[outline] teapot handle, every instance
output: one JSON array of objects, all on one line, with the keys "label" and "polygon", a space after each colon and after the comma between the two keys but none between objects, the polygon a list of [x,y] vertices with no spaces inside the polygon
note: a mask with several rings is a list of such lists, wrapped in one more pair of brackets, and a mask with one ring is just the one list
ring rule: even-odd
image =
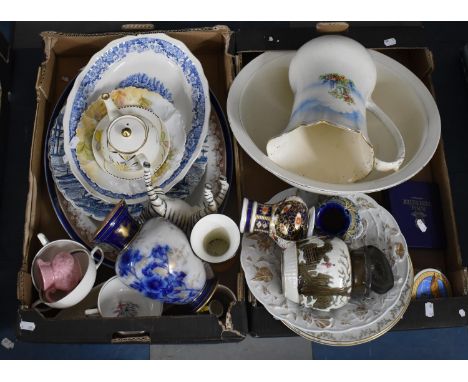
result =
[{"label": "teapot handle", "polygon": [[101,98],[104,102],[107,112],[109,118],[109,122],[113,121],[117,118],[121,116],[119,110],[111,98],[109,93],[102,93]]},{"label": "teapot handle", "polygon": [[[39,312],[46,312],[52,309],[52,308],[47,305],[47,303],[40,298],[41,299],[36,300],[32,305],[31,308],[36,310]],[[46,306],[47,307],[39,308],[37,307],[42,304]]]},{"label": "teapot handle", "polygon": [[[94,260],[95,262],[96,268],[97,270],[102,263],[104,259],[104,252],[101,247],[97,246],[96,246],[92,249],[91,254],[91,256]],[[97,251],[98,253],[99,251],[99,258],[95,255]]]},{"label": "teapot handle", "polygon": [[390,162],[384,161],[374,157],[374,166],[375,170],[384,172],[394,170],[392,171],[397,171],[403,162],[405,158],[405,146],[404,141],[398,128],[386,113],[371,100],[369,100],[366,107],[373,114],[378,118],[391,134],[396,144],[397,148],[397,155],[395,160]]}]

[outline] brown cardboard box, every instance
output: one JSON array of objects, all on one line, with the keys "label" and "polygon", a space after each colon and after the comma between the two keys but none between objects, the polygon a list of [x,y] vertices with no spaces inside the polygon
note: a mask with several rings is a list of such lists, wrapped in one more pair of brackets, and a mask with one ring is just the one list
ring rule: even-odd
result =
[{"label": "brown cardboard box", "polygon": [[[165,316],[155,318],[121,319],[106,319],[86,318],[79,314],[62,314],[58,320],[53,313],[41,314],[29,307],[38,296],[31,283],[30,268],[31,262],[40,245],[36,237],[37,232],[42,232],[51,240],[68,237],[54,213],[49,197],[44,178],[43,159],[44,139],[54,106],[67,84],[88,61],[92,55],[112,40],[130,33],[114,33],[94,35],[65,34],[46,31],[43,35],[46,59],[39,68],[36,86],[37,96],[37,106],[31,151],[29,178],[29,190],[26,208],[22,266],[18,276],[18,298],[21,304],[17,322],[26,321],[35,322],[35,331],[18,330],[19,339],[30,341],[49,342],[172,342],[238,341],[243,339],[247,330],[246,311],[242,298],[231,309],[225,325],[220,324],[214,315],[201,315]],[[211,88],[223,107],[226,102],[228,84],[232,81],[233,69],[232,57],[226,53],[231,34],[227,27],[220,26],[213,28],[168,32],[169,35],[184,42],[201,62]],[[213,267],[221,283],[236,291],[240,267],[238,260],[227,263],[226,269]],[[103,280],[113,273],[100,267],[97,277]],[[231,205],[227,205],[227,214],[232,213],[235,203],[231,196]],[[87,301],[92,305],[96,301]]]},{"label": "brown cardboard box", "polygon": [[[440,269],[448,278],[451,283],[453,291],[453,298],[412,301],[402,320],[397,324],[396,329],[412,329],[461,326],[468,325],[467,318],[459,314],[460,309],[468,310],[468,270],[463,267],[454,213],[447,167],[445,160],[443,145],[441,141],[430,163],[412,179],[436,182],[440,190],[444,224],[447,238],[447,245],[444,250],[414,249],[409,252],[413,263],[415,274],[422,269],[430,267]],[[235,142],[235,159],[237,183],[238,206],[240,210],[243,196],[261,202],[269,200],[273,195],[291,186],[268,172],[259,165]],[[395,59],[407,67],[420,78],[434,95],[431,79],[434,64],[431,52],[426,48],[386,48],[377,50]],[[273,319],[250,293],[249,298],[249,330],[252,335],[261,337],[294,335],[277,320]],[[237,72],[263,51],[260,44],[259,49],[255,49],[250,42],[242,46],[238,38],[236,61]],[[288,31],[288,40],[281,46],[275,45],[274,49],[296,49],[301,45],[292,43],[296,35],[299,39],[304,39],[300,32]],[[432,301],[436,313],[434,317],[426,317],[424,305],[427,301]],[[383,205],[384,192],[369,194]],[[282,40],[276,33],[274,39]]]},{"label": "brown cardboard box", "polygon": [[[18,279],[18,298],[21,304],[17,320],[35,322],[36,328],[33,332],[19,330],[19,339],[41,342],[147,342],[162,343],[220,341],[237,341],[243,339],[248,329],[254,336],[286,336],[294,334],[279,321],[272,318],[260,304],[250,297],[251,304],[244,304],[244,281],[237,277],[241,273],[237,259],[227,270],[217,269],[223,282],[235,290],[237,282],[239,303],[231,309],[231,320],[222,328],[214,316],[204,315],[178,316],[164,316],[157,319],[84,319],[73,312],[58,319],[40,314],[28,307],[36,297],[31,282],[29,270],[32,257],[40,246],[35,238],[36,232],[44,232],[52,239],[62,238],[66,235],[52,209],[43,179],[42,154],[45,132],[56,101],[67,84],[66,78],[71,79],[88,60],[90,56],[111,40],[120,37],[123,33],[92,35],[71,35],[49,32],[43,34],[45,44],[46,60],[39,69],[36,89],[38,100],[33,138],[29,179],[30,184],[27,204],[23,254],[23,262]],[[445,272],[454,287],[455,297],[433,300],[436,314],[434,318],[427,318],[424,313],[424,301],[415,301],[411,303],[403,318],[397,325],[397,329],[444,327],[468,325],[467,319],[460,316],[458,312],[460,308],[468,309],[467,270],[462,268],[446,163],[442,142],[429,165],[416,177],[420,179],[433,180],[439,184],[444,211],[444,216],[448,245],[446,251],[410,251],[415,271],[430,266],[439,268]],[[201,61],[212,89],[224,108],[228,88],[233,77],[232,57],[226,51],[235,56],[237,71],[263,51],[269,49],[297,49],[302,43],[316,35],[309,29],[285,30],[281,36],[276,32],[259,30],[231,33],[226,27],[210,29],[172,32],[168,34],[185,42]],[[236,181],[232,185],[232,194],[226,212],[236,220],[240,209],[238,202],[243,195],[258,200],[267,200],[277,192],[289,186],[257,165],[238,145],[234,144],[236,160]],[[422,48],[381,49],[381,51],[402,63],[415,73],[432,90],[430,76],[434,65],[429,50]],[[381,34],[386,32],[373,33],[368,27],[360,30],[351,31],[350,35],[362,42],[362,37],[369,38],[371,42],[381,40]],[[420,33],[412,28],[407,27],[397,39],[408,46],[416,41]],[[372,194],[379,202],[383,195]],[[266,37],[271,35],[276,36],[272,42]],[[92,305],[94,296],[89,296]]]}]

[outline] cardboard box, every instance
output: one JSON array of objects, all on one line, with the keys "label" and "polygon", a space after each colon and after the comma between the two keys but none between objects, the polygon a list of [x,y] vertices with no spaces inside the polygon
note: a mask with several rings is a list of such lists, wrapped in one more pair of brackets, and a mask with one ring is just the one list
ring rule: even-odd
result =
[{"label": "cardboard box", "polygon": [[[463,267],[454,212],[447,167],[444,154],[443,142],[441,141],[431,161],[412,179],[422,181],[431,181],[438,184],[443,208],[443,220],[447,242],[446,248],[442,250],[418,249],[411,249],[410,254],[413,264],[415,274],[422,269],[430,267],[440,269],[447,277],[452,285],[453,297],[436,299],[412,301],[403,317],[394,328],[398,330],[463,326],[468,325],[468,318],[459,313],[461,308],[468,313],[468,270]],[[300,28],[293,30],[263,31],[263,34],[255,32],[249,40],[247,30],[235,35],[235,45],[230,52],[236,55],[236,67],[237,73],[254,58],[266,50],[285,50],[298,49],[302,44],[321,33],[311,28]],[[240,210],[243,196],[261,202],[269,200],[272,196],[290,186],[264,169],[248,156],[235,141],[235,165],[237,181],[238,206]],[[431,79],[434,64],[431,52],[426,48],[406,48],[381,48],[376,50],[389,56],[403,64],[419,77],[434,95]],[[249,292],[249,330],[252,335],[260,337],[295,335],[279,321],[273,318]],[[368,33],[359,28],[351,28],[347,34],[370,48],[381,45],[383,39],[376,45],[375,35],[370,34],[369,28],[364,28]],[[432,318],[425,315],[425,302],[433,302],[435,314]],[[369,194],[380,203],[384,204],[384,192]],[[406,29],[397,36],[392,32],[397,41],[406,41]],[[413,26],[408,26],[412,36],[418,36],[418,30]]]},{"label": "cardboard box", "polygon": [[[230,310],[225,325],[221,324],[214,315],[203,314],[197,315],[165,316],[154,318],[114,319],[88,318],[73,314],[65,315],[60,319],[55,318],[54,312],[42,314],[30,308],[32,303],[38,297],[31,281],[30,268],[32,259],[40,246],[35,234],[42,232],[51,240],[68,237],[54,213],[49,197],[44,178],[43,160],[44,140],[46,131],[54,106],[69,80],[76,76],[80,68],[86,64],[91,56],[112,40],[128,34],[135,34],[140,32],[135,31],[128,33],[116,33],[87,35],[46,32],[42,34],[44,41],[46,59],[39,68],[36,86],[37,96],[37,105],[31,151],[29,178],[29,190],[26,207],[22,266],[19,272],[17,294],[21,306],[18,312],[18,338],[25,341],[46,342],[93,342],[97,343],[126,342],[175,343],[230,341],[239,341],[245,337],[247,330],[246,306],[243,300],[243,292],[238,290],[240,266],[238,259],[213,268],[221,283],[238,292],[239,300]],[[228,85],[232,81],[233,69],[232,57],[226,53],[231,34],[228,28],[220,26],[212,28],[168,32],[169,35],[184,42],[201,62],[211,88],[223,107],[226,103]],[[98,271],[98,282],[112,276],[112,271],[101,266]],[[232,193],[225,212],[232,215],[238,212],[235,207],[235,198]],[[35,327],[33,331],[21,330],[21,321],[34,323]]]},{"label": "cardboard box", "polygon": [[[32,145],[23,251],[23,262],[18,277],[18,298],[21,304],[18,314],[18,336],[21,340],[41,342],[92,342],[96,343],[123,342],[180,343],[194,342],[238,341],[244,338],[248,330],[253,336],[290,336],[294,334],[279,321],[274,319],[247,291],[248,303],[244,302],[245,286],[238,259],[215,269],[224,284],[237,291],[239,301],[231,310],[230,320],[223,328],[212,315],[167,316],[148,319],[86,319],[74,317],[72,313],[61,320],[29,308],[37,296],[31,283],[30,266],[32,258],[39,248],[35,235],[42,231],[51,239],[67,237],[52,209],[43,177],[42,153],[46,129],[55,104],[67,83],[64,79],[72,79],[93,54],[113,39],[120,37],[125,33],[114,33],[94,35],[82,35],[47,32],[43,34],[46,59],[39,69],[36,90],[38,99]],[[291,29],[275,30],[242,30],[232,34],[226,27],[185,31],[175,31],[168,34],[183,41],[201,61],[212,89],[223,107],[234,74],[233,56],[237,71],[264,50],[284,50],[295,49],[319,33],[308,24],[291,23]],[[436,315],[431,318],[426,317],[424,308],[425,300],[413,301],[395,329],[406,329],[461,326],[468,324],[468,318],[459,314],[460,309],[468,310],[468,278],[466,269],[462,266],[445,157],[442,141],[431,162],[415,178],[421,180],[431,180],[439,183],[448,245],[445,251],[410,251],[415,271],[431,266],[441,269],[451,281],[454,291],[454,298],[432,300]],[[419,24],[398,25],[398,33],[389,25],[379,28],[367,25],[357,28],[351,28],[348,34],[368,47],[380,47],[384,38],[395,36],[400,45],[413,48],[384,49],[380,51],[400,61],[417,75],[432,90],[430,76],[434,66],[431,53],[426,48],[419,48],[422,35]],[[234,143],[236,179],[231,186],[231,193],[226,213],[238,221],[241,197],[246,196],[258,200],[267,200],[277,192],[289,186],[256,164],[238,145]],[[32,322],[36,325],[34,331],[20,330],[20,321]],[[110,276],[110,272],[101,268],[98,276],[101,281]],[[370,195],[381,202],[384,197],[379,193]]]}]

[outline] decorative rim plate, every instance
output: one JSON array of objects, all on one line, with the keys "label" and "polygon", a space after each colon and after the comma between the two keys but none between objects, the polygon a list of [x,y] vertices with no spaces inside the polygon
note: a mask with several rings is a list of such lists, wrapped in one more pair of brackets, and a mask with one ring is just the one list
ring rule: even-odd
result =
[{"label": "decorative rim plate", "polygon": [[155,91],[174,104],[177,110],[181,112],[187,127],[187,136],[184,155],[178,169],[165,181],[160,186],[167,192],[184,177],[199,154],[208,130],[210,108],[208,83],[200,63],[182,42],[163,34],[149,34],[145,35],[129,36],[114,40],[93,56],[77,78],[67,100],[64,118],[64,147],[72,172],[90,193],[109,203],[115,203],[124,198],[128,204],[143,202],[146,198],[146,193],[139,193],[132,195],[105,190],[90,179],[78,164],[76,148],[72,144],[82,115],[86,108],[102,94],[120,87],[133,86]]},{"label": "decorative rim plate", "polygon": [[[401,183],[410,178],[426,165],[432,157],[437,147],[440,138],[441,124],[440,117],[437,106],[431,94],[423,83],[411,71],[395,60],[379,52],[369,50],[378,70],[383,69],[391,75],[391,79],[386,79],[409,87],[412,91],[411,97],[415,99],[422,110],[424,121],[427,126],[417,150],[413,157],[396,172],[386,175],[378,179],[374,179],[370,176],[362,181],[348,184],[335,184],[316,181],[298,175],[282,168],[272,161],[254,142],[245,127],[245,122],[242,113],[242,100],[250,82],[257,77],[268,83],[267,72],[275,73],[275,82],[287,83],[287,79],[280,78],[288,75],[287,68],[296,51],[266,52],[257,57],[244,67],[235,78],[229,92],[227,104],[227,112],[230,125],[234,135],[241,146],[257,163],[289,184],[307,191],[330,195],[360,192],[373,192],[389,188]],[[274,102],[284,107],[285,99],[275,98]],[[380,84],[378,78],[376,90]],[[385,105],[381,105],[385,110]]]},{"label": "decorative rim plate", "polygon": [[288,322],[283,320],[282,323],[298,335],[304,338],[321,344],[333,346],[352,346],[362,344],[373,340],[383,335],[393,328],[403,316],[411,301],[411,281],[414,273],[411,261],[409,261],[410,269],[408,280],[405,282],[399,302],[392,309],[388,314],[389,318],[382,321],[381,325],[379,325],[381,328],[373,332],[365,333],[365,335],[357,336],[352,332],[346,332],[339,336],[334,336],[327,333],[319,333],[317,334],[303,331],[292,325]]},{"label": "decorative rim plate", "polygon": [[[143,178],[143,170],[140,179],[128,179],[120,178],[103,169],[101,163],[104,159],[100,160],[95,137],[102,129],[102,124],[98,123],[108,115],[103,100],[98,99],[89,106],[83,114],[77,129],[73,144],[74,144],[79,167],[86,175],[90,179],[102,188],[112,192],[116,190],[129,196],[128,204],[140,203],[146,200],[148,196],[133,198],[136,194],[146,195],[146,188]],[[164,128],[168,131],[170,144],[168,156],[152,177],[155,185],[159,186],[165,182],[181,165],[186,139],[185,132],[180,123],[181,117],[172,104],[162,98],[159,94],[143,88],[129,87],[114,90],[109,94],[119,109],[134,109],[139,115],[137,107],[143,107],[155,113],[163,123]],[[95,195],[94,191],[89,189],[85,183],[84,188],[93,195],[102,199],[99,195]],[[105,134],[99,134],[105,140]],[[104,155],[101,149],[101,156]]]},{"label": "decorative rim plate", "polygon": [[[358,341],[365,342],[371,339],[398,319],[406,308],[407,299],[410,298],[413,279],[411,264],[405,240],[394,218],[371,198],[360,193],[348,197],[359,207],[358,211],[364,228],[361,236],[351,241],[349,248],[354,249],[366,245],[374,245],[384,252],[390,262],[395,278],[395,286],[383,296],[372,292],[368,298],[353,300],[343,308],[328,312],[322,312],[302,307],[286,299],[283,294],[281,282],[281,250],[267,235],[244,235],[242,240],[241,263],[250,290],[257,300],[274,316],[300,331],[304,331],[315,338],[339,344]],[[310,205],[317,204],[318,196],[291,188],[276,195],[268,203],[274,203],[297,193]]]},{"label": "decorative rim plate", "polygon": [[[62,111],[72,84],[71,82],[64,91],[57,103],[52,114],[46,136],[46,140],[49,144],[48,149],[44,149],[44,166],[47,187],[53,208],[64,229],[71,238],[89,247],[95,230],[99,227],[100,221],[95,221],[104,219],[114,206],[90,195],[73,175],[64,160],[63,139],[63,128],[57,125],[60,121],[60,112]],[[232,146],[228,126],[221,107],[215,96],[210,92],[212,108],[210,127],[210,131],[206,138],[200,154],[185,177],[171,189],[168,195],[175,198],[186,199],[191,205],[203,201],[203,185],[207,182],[211,182],[216,193],[218,185],[216,181],[220,175],[225,175],[232,185],[233,171],[233,163]],[[129,206],[131,213],[135,216],[139,216],[143,207],[142,203]],[[51,150],[56,150],[56,158],[60,158],[59,167],[52,166],[50,154]],[[114,259],[107,254],[108,258],[104,260],[104,264],[112,268],[114,264]],[[97,214],[100,219],[90,218],[91,214]],[[57,174],[63,176],[63,178],[57,178]],[[224,209],[224,203],[220,210]]]}]

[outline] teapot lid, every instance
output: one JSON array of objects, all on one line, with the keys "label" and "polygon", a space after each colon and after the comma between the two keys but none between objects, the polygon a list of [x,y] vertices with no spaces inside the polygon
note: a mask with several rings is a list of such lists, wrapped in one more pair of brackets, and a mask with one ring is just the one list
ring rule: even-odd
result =
[{"label": "teapot lid", "polygon": [[110,125],[108,129],[108,144],[117,151],[123,154],[132,154],[138,151],[146,142],[148,135],[148,126],[144,120],[132,115],[123,115],[123,116],[116,118]]}]

